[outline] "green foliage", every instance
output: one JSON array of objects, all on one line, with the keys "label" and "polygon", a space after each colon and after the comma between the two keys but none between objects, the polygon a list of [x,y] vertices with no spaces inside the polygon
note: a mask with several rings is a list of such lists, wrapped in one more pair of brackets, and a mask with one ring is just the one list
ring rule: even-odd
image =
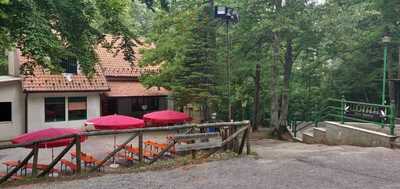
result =
[{"label": "green foliage", "polygon": [[[131,31],[126,22],[127,8],[130,3],[128,0],[90,0],[86,1],[76,0],[13,0],[11,1],[2,1],[0,5],[0,46],[3,48],[9,48],[16,47],[21,49],[22,54],[35,60],[37,64],[54,71],[59,68],[53,61],[66,56],[71,56],[78,59],[82,68],[85,73],[90,75],[93,71],[93,66],[97,61],[94,49],[99,43],[103,42],[103,33],[111,34],[122,39],[117,45],[124,54],[126,59],[130,61],[135,60],[131,50],[135,44],[130,40],[136,38],[135,33]],[[24,69],[30,69],[35,65],[29,64]],[[110,46],[110,44],[102,44],[104,45]],[[117,39],[112,42],[116,43]]]},{"label": "green foliage", "polygon": [[215,62],[214,58],[215,48],[212,44],[210,34],[213,28],[208,25],[212,20],[207,7],[195,2],[188,1],[175,5],[171,12],[159,12],[155,19],[153,27],[153,31],[150,35],[150,37],[157,47],[146,51],[142,62],[143,65],[153,64],[162,64],[162,72],[158,75],[152,75],[144,76],[141,80],[150,85],[162,86],[173,90],[178,106],[183,106],[189,103],[196,103],[200,104],[204,103],[207,99],[212,98],[212,93],[215,79],[213,65]]}]

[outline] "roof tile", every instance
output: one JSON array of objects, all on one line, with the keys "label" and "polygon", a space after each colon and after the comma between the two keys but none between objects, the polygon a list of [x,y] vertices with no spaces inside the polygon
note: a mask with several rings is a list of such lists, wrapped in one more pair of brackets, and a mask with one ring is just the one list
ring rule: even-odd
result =
[{"label": "roof tile", "polygon": [[111,97],[122,97],[143,96],[166,96],[170,94],[170,91],[167,90],[161,87],[160,88],[156,87],[152,87],[148,89],[139,82],[131,81],[110,81],[109,83],[111,90],[108,92],[106,92],[106,96]]}]

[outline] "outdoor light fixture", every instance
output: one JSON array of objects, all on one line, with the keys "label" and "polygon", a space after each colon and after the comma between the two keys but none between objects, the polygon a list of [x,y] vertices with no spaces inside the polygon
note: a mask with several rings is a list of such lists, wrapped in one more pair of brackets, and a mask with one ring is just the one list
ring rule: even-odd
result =
[{"label": "outdoor light fixture", "polygon": [[382,42],[386,44],[391,42],[391,37],[387,35],[386,35],[382,38]]},{"label": "outdoor light fixture", "polygon": [[219,18],[223,21],[225,22],[226,30],[226,71],[227,77],[226,75],[227,80],[226,85],[227,83],[227,90],[228,110],[228,120],[232,120],[232,107],[230,98],[231,98],[231,74],[230,53],[230,49],[231,43],[229,35],[229,25],[230,23],[235,24],[239,22],[239,14],[237,11],[230,7],[224,6],[215,6],[215,18]]},{"label": "outdoor light fixture", "polygon": [[215,16],[218,17],[225,17],[225,16],[227,13],[227,7],[223,6],[216,6],[215,9]]},{"label": "outdoor light fixture", "polygon": [[220,18],[224,20],[229,22],[236,23],[239,21],[239,15],[237,11],[232,8],[224,6],[216,6],[215,9],[215,16],[216,18]]}]

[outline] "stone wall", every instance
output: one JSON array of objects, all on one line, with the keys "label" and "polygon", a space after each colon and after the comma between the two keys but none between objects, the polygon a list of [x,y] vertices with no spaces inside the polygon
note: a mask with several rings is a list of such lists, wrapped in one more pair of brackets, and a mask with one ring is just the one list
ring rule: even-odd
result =
[{"label": "stone wall", "polygon": [[391,142],[397,138],[394,136],[374,131],[364,129],[334,122],[324,122],[324,126],[326,129],[326,137],[324,143],[330,145],[352,145],[368,147],[391,147]]}]

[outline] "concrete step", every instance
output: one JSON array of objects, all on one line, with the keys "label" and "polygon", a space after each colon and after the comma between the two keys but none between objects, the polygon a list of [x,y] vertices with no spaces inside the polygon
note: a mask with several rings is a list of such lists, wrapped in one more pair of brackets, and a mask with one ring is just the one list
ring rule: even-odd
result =
[{"label": "concrete step", "polygon": [[315,143],[314,140],[314,133],[312,132],[305,132],[303,133],[302,134],[302,140],[304,143],[311,144]]}]

